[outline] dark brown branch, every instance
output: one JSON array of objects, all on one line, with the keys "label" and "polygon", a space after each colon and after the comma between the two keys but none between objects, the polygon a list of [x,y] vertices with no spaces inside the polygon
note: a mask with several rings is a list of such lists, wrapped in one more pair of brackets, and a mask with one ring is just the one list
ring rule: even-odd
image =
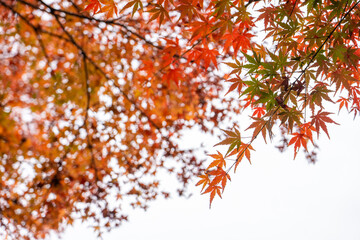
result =
[{"label": "dark brown branch", "polygon": [[[67,15],[79,18],[86,19],[90,21],[95,21],[101,23],[110,24],[115,25],[121,27],[131,34],[137,37],[142,40],[146,43],[160,50],[164,49],[163,48],[162,46],[159,46],[148,40],[143,36],[137,33],[129,28],[125,25],[116,21],[120,20],[118,19],[108,20],[104,20],[84,15],[75,13],[68,11],[54,8],[48,4],[47,4],[41,0],[39,0],[41,3],[49,9],[49,11],[53,13],[52,15],[57,15],[58,17],[65,18],[62,16],[55,13],[59,12],[57,13],[63,13]],[[42,9],[35,5],[27,2],[23,0],[18,0],[18,2],[20,2],[33,8],[36,9],[49,13],[49,12],[43,9]]]},{"label": "dark brown branch", "polygon": [[93,146],[91,142],[88,125],[88,113],[90,109],[91,93],[91,89],[89,83],[89,77],[87,63],[87,59],[83,53],[83,58],[84,72],[85,78],[86,98],[86,104],[84,121],[84,125],[86,132],[87,146],[90,152],[91,158],[91,163],[92,167],[94,170],[94,178],[96,185],[99,180],[98,177],[98,172],[95,159],[93,150]]}]

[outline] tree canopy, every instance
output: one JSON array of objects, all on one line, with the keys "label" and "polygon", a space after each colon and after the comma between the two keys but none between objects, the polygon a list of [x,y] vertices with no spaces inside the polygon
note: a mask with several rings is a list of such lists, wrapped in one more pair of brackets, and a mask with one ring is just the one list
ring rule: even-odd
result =
[{"label": "tree canopy", "polygon": [[[316,160],[316,136],[323,134],[329,136],[328,125],[335,124],[325,102],[338,105],[339,111],[345,109],[356,117],[360,110],[359,66],[360,52],[358,47],[360,23],[359,1],[345,0],[284,0],[279,1],[239,0],[136,0],[128,1],[106,0],[0,0],[0,236],[12,239],[43,239],[52,231],[60,232],[77,219],[91,222],[98,233],[116,227],[128,219],[123,204],[146,209],[149,202],[161,196],[168,198],[170,189],[163,189],[158,177],[163,173],[175,176],[179,181],[178,194],[184,195],[188,184],[199,176],[197,185],[210,195],[210,205],[216,195],[221,196],[230,177],[230,170],[235,170],[244,157],[250,162],[251,151],[256,149],[255,140],[260,134],[266,142],[279,132],[281,140],[278,149],[283,151],[290,146],[294,148],[294,159],[301,149],[312,163]],[[209,155],[210,165],[204,166],[204,160],[195,156],[194,149],[182,149],[178,142],[183,130],[197,127],[206,132],[212,133],[224,123],[222,140],[216,145],[226,145],[228,150],[221,149]],[[241,114],[250,115],[251,125],[245,126],[232,117]]]}]

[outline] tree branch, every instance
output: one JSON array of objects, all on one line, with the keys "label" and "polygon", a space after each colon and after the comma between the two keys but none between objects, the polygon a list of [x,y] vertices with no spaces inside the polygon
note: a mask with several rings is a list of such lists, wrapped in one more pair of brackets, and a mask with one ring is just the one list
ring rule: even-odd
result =
[{"label": "tree branch", "polygon": [[91,89],[89,83],[89,79],[87,63],[87,59],[83,53],[83,61],[85,78],[86,98],[86,104],[84,121],[84,125],[86,132],[87,146],[90,152],[91,158],[91,164],[94,170],[94,179],[97,185],[98,180],[99,182],[98,176],[98,172],[95,159],[93,150],[93,146],[91,142],[88,125],[88,113],[90,109],[91,93]]},{"label": "tree branch", "polygon": [[317,50],[312,57],[307,65],[304,70],[302,70],[301,74],[296,78],[295,82],[299,80],[300,80],[301,76],[305,74],[306,70],[310,67],[311,63],[315,60],[315,58],[317,55],[322,49],[327,42],[328,42],[332,35],[341,24],[342,22],[350,13],[360,2],[360,0],[359,0],[345,13],[337,24],[332,30],[326,38],[324,42],[322,44]]}]

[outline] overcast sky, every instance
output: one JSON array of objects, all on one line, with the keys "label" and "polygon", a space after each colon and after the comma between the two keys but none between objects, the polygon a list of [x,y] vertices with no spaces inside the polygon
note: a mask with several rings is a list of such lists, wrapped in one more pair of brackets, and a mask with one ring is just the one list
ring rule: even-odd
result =
[{"label": "overcast sky", "polygon": [[[340,239],[353,240],[360,240],[360,145],[358,139],[360,135],[360,119],[353,121],[350,115],[345,114],[341,116],[333,115],[334,119],[342,125],[329,127],[331,140],[327,139],[324,133],[319,141],[320,151],[318,157],[318,161],[315,165],[309,164],[301,153],[294,161],[292,147],[285,153],[279,153],[272,144],[265,145],[261,139],[257,139],[253,145],[256,150],[252,156],[252,166],[247,161],[240,164],[236,174],[231,173],[232,181],[227,186],[224,193],[223,199],[216,198],[213,203],[212,209],[209,209],[209,197],[199,194],[199,188],[194,188],[193,195],[190,199],[176,198],[155,201],[147,211],[138,210],[130,213],[129,221],[119,228],[104,236],[103,240],[143,240],[148,239],[167,240],[204,239],[208,240],[223,239],[230,240],[234,239],[255,240],[271,239],[282,240],[323,240],[336,240]],[[97,236],[85,225],[77,224],[64,232],[62,239],[69,240],[76,240],[80,239],[95,240]],[[186,136],[185,142],[195,138],[196,131]],[[212,145],[206,146],[209,151],[214,150],[212,146],[218,139],[209,139]],[[59,239],[53,236],[52,240]]]}]

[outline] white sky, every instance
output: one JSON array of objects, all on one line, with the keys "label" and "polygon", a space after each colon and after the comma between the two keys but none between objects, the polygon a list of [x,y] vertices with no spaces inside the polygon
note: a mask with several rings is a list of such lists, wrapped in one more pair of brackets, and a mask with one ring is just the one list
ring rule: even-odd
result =
[{"label": "white sky", "polygon": [[[308,163],[300,152],[294,162],[293,157],[293,147],[284,153],[280,153],[272,144],[265,145],[260,138],[255,141],[253,145],[256,150],[252,155],[252,166],[247,161],[240,164],[236,174],[231,173],[232,181],[227,185],[222,199],[216,198],[213,203],[212,209],[209,209],[209,196],[199,195],[200,188],[194,188],[193,195],[190,199],[178,198],[173,198],[169,200],[158,200],[152,203],[148,211],[137,210],[131,213],[128,222],[103,237],[104,240],[142,240],[147,239],[168,240],[204,239],[209,240],[222,239],[231,240],[235,239],[254,240],[261,240],[266,239],[273,240],[336,240],[340,239],[353,240],[360,240],[360,145],[356,139],[360,136],[360,118],[353,120],[351,115],[344,114],[340,117],[334,114],[334,118],[342,126],[329,126],[330,140],[324,134],[318,142],[320,147],[318,162],[314,165]],[[80,224],[76,224],[65,232],[62,239],[69,240],[76,240],[80,239],[95,240],[96,236],[90,228]],[[210,144],[206,146],[208,151],[216,151],[212,146],[219,140],[210,138]],[[191,136],[187,136],[185,141],[196,138],[196,131]],[[54,236],[51,240],[59,239]]]}]

